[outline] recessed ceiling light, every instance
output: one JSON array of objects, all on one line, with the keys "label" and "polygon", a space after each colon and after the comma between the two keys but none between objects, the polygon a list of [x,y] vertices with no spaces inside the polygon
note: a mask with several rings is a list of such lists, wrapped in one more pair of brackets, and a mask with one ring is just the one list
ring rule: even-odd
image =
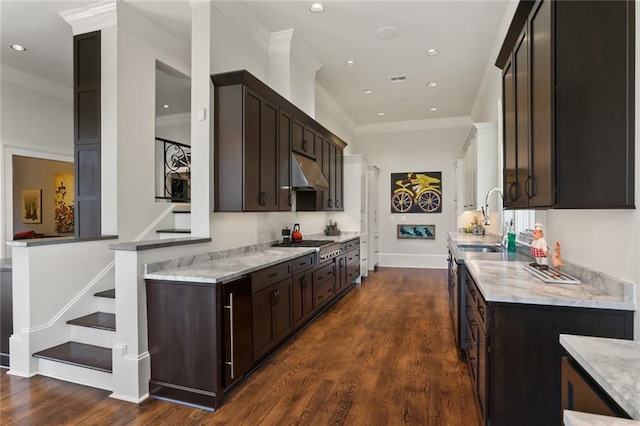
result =
[{"label": "recessed ceiling light", "polygon": [[356,64],[356,62],[352,60],[349,60],[345,62],[345,66],[350,67],[357,65]]},{"label": "recessed ceiling light", "polygon": [[433,107],[428,109],[433,112],[438,110],[437,109],[436,107]]},{"label": "recessed ceiling light", "polygon": [[433,82],[431,82],[427,84],[427,87],[432,88],[433,88],[437,86],[437,83]]},{"label": "recessed ceiling light", "polygon": [[391,39],[397,36],[398,34],[398,29],[394,27],[389,26],[387,27],[383,27],[379,28],[376,32],[376,36],[379,38],[384,39]]},{"label": "recessed ceiling light", "polygon": [[368,89],[363,90],[363,93],[366,94],[371,94],[372,92],[372,90]]},{"label": "recessed ceiling light", "polygon": [[313,3],[309,8],[310,11],[314,13],[319,13],[323,11],[324,10],[324,6],[320,3]]},{"label": "recessed ceiling light", "polygon": [[11,44],[10,46],[13,50],[21,52],[28,50],[23,46],[18,44]]},{"label": "recessed ceiling light", "polygon": [[377,115],[379,116],[383,116],[386,114],[383,112],[378,112]]},{"label": "recessed ceiling light", "polygon": [[162,107],[166,109],[170,108],[170,105],[168,104],[163,104]]},{"label": "recessed ceiling light", "polygon": [[439,52],[435,49],[429,49],[424,53],[428,56],[433,56],[437,54]]}]

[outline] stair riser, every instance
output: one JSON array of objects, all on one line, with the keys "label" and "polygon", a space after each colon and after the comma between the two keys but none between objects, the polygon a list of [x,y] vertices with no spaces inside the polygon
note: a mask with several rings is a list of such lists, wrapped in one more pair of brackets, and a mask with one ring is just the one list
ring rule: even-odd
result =
[{"label": "stair riser", "polygon": [[185,213],[181,213],[179,214],[174,214],[174,228],[181,229],[191,229],[191,214]]},{"label": "stair riser", "polygon": [[189,237],[192,235],[188,233],[178,233],[164,232],[160,232],[158,233],[157,234],[159,239],[165,239],[184,238]]},{"label": "stair riser", "polygon": [[97,311],[108,313],[115,314],[115,299],[99,297],[98,300],[98,307]]},{"label": "stair riser", "polygon": [[115,345],[116,339],[116,334],[114,331],[110,331],[74,325],[70,325],[71,329],[71,340],[80,343],[89,344],[102,347],[111,348]]},{"label": "stair riser", "polygon": [[38,374],[49,377],[96,388],[113,391],[113,378],[112,374],[71,365],[44,359],[38,359]]}]

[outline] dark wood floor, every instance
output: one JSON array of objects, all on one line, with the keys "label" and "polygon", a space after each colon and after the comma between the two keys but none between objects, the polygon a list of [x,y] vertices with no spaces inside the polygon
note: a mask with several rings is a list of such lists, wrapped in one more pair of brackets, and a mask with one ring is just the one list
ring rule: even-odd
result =
[{"label": "dark wood floor", "polygon": [[163,401],[150,399],[138,405],[109,398],[110,393],[39,376],[29,379],[10,376],[3,369],[0,384],[0,425],[188,425],[343,425],[480,425],[468,369],[454,347],[453,328],[448,309],[445,270],[382,268],[352,290],[237,388],[220,409],[213,413]]}]

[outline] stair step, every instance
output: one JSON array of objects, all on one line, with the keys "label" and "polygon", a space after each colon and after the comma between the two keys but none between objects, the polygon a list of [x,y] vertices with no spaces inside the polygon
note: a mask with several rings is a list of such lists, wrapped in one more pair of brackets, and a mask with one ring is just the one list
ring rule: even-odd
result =
[{"label": "stair step", "polygon": [[101,312],[97,312],[81,317],[77,318],[67,321],[67,324],[82,326],[87,327],[100,329],[104,330],[115,331],[115,314]]},{"label": "stair step", "polygon": [[94,296],[98,297],[109,298],[115,299],[115,289],[111,289],[109,290],[102,291],[100,292],[94,293]]},{"label": "stair step", "polygon": [[173,213],[176,214],[189,214],[192,212],[189,210],[173,210]]},{"label": "stair step", "polygon": [[112,373],[112,349],[70,341],[62,344],[33,354],[34,357],[50,360],[72,365],[110,373]]}]

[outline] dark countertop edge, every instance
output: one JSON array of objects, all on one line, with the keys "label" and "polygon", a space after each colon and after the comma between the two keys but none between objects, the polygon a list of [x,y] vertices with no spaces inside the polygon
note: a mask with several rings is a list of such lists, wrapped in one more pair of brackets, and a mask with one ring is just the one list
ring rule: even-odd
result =
[{"label": "dark countertop edge", "polygon": [[38,239],[32,239],[8,241],[7,243],[14,247],[29,247],[62,244],[106,240],[117,239],[118,235],[101,235],[101,236],[77,238],[73,236],[65,237],[57,237]]},{"label": "dark countertop edge", "polygon": [[213,240],[209,237],[186,237],[184,238],[179,238],[130,242],[112,244],[108,247],[112,250],[131,251],[139,251],[178,246],[204,243],[208,243]]}]

